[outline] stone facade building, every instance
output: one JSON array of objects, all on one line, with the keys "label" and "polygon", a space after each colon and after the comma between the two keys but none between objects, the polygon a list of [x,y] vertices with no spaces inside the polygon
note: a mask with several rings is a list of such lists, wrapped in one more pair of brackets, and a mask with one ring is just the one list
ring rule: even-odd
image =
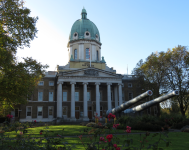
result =
[{"label": "stone facade building", "polygon": [[79,120],[88,121],[93,118],[96,113],[100,116],[105,117],[106,111],[119,105],[143,93],[142,89],[138,86],[134,76],[117,74],[113,68],[109,68],[106,64],[104,57],[101,57],[101,47],[100,34],[95,24],[87,18],[87,13],[85,9],[82,9],[81,15],[81,19],[77,20],[72,26],[67,47],[68,51],[69,61],[67,65],[63,66],[57,66],[57,71],[48,71],[43,79],[39,83],[28,102],[28,105],[20,105],[19,108],[15,109],[15,117],[18,117],[20,122],[35,120],[45,122],[51,121],[57,118],[62,118],[68,121],[74,121]]}]

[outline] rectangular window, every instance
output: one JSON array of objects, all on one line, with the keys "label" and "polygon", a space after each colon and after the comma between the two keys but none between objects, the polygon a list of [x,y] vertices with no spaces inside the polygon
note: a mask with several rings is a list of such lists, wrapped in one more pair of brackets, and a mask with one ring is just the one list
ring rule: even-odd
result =
[{"label": "rectangular window", "polygon": [[52,116],[53,114],[53,106],[49,106],[49,110],[48,113],[49,111],[49,116]]},{"label": "rectangular window", "polygon": [[133,97],[133,93],[129,93],[128,98],[129,96],[129,99],[130,101]]},{"label": "rectangular window", "polygon": [[41,86],[45,85],[44,84],[44,81],[39,81],[38,85]]},{"label": "rectangular window", "polygon": [[49,81],[49,86],[54,86],[54,81]]},{"label": "rectangular window", "polygon": [[38,92],[38,101],[43,101],[43,92]]},{"label": "rectangular window", "polygon": [[63,107],[62,111],[63,109],[63,115],[67,115],[67,107]]},{"label": "rectangular window", "polygon": [[75,92],[75,101],[79,101],[79,92]]},{"label": "rectangular window", "polygon": [[15,109],[15,117],[18,117],[18,109]]},{"label": "rectangular window", "polygon": [[78,111],[80,110],[78,106],[77,107],[76,105],[75,110],[79,110]]},{"label": "rectangular window", "polygon": [[90,52],[89,48],[86,48],[86,59],[90,59]]},{"label": "rectangular window", "polygon": [[63,92],[63,101],[67,101],[67,92]]},{"label": "rectangular window", "polygon": [[87,101],[90,101],[90,92],[87,92]]},{"label": "rectangular window", "polygon": [[43,106],[38,106],[38,116],[42,116],[42,109],[43,111],[42,107]]},{"label": "rectangular window", "polygon": [[53,92],[49,92],[49,101],[53,101]]},{"label": "rectangular window", "polygon": [[27,116],[31,116],[31,109],[32,111],[31,106],[27,106],[26,108],[26,112]]},{"label": "rectangular window", "polygon": [[132,88],[130,87],[132,87],[132,83],[128,83],[128,87]]}]

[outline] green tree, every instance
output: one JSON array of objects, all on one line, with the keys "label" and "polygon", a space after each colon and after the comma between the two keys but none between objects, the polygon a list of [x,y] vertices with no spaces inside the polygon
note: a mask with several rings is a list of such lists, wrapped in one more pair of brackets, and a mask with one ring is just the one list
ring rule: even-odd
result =
[{"label": "green tree", "polygon": [[[155,52],[157,53],[152,53],[150,56],[149,55],[144,63],[143,60],[140,60],[136,67],[135,69],[134,67],[133,74],[136,74],[134,75],[138,76],[138,81],[141,86],[142,84],[142,88],[146,91],[147,90],[152,90],[154,95],[157,97],[159,97],[162,92],[162,88],[165,82],[165,69],[164,67],[166,62],[164,61],[165,53],[163,52],[159,53]],[[160,106],[158,105],[157,104],[158,108],[158,117],[160,114]]]},{"label": "green tree", "polygon": [[166,53],[166,60],[167,64],[166,75],[167,88],[170,90],[179,90],[179,94],[176,98],[177,101],[179,105],[181,113],[184,117],[188,108],[189,102],[189,61],[189,53],[186,48],[186,47],[178,45],[179,46],[172,49],[173,50],[169,49]]},{"label": "green tree", "polygon": [[[24,62],[17,62],[16,57],[16,53],[18,48],[29,47],[30,41],[34,39],[36,36],[37,31],[36,27],[36,23],[38,19],[37,17],[29,17],[30,10],[22,5],[24,5],[23,1],[19,0],[0,0],[0,99],[1,105],[0,103],[1,111],[7,104],[6,109],[10,108],[14,108],[15,105],[19,104],[23,104],[27,102],[27,97],[32,91],[35,87],[37,83],[44,75],[45,70],[43,70],[49,66],[43,65],[39,63],[31,58],[24,58]],[[2,114],[2,110],[0,113]]]},{"label": "green tree", "polygon": [[175,111],[179,109],[176,109],[178,103],[182,115],[185,116],[185,112],[187,111],[189,103],[189,89],[188,91],[189,85],[189,53],[186,49],[185,47],[179,45],[179,46],[172,49],[173,50],[169,49],[166,53],[162,52],[158,53],[153,53],[147,58],[145,62],[140,61],[137,65],[133,72],[135,75],[139,76],[139,81],[142,82],[143,88],[147,88],[151,89],[152,88],[158,97],[162,94],[172,90],[179,90],[179,95],[175,98],[171,100],[170,101],[172,108],[171,110],[175,112]]}]

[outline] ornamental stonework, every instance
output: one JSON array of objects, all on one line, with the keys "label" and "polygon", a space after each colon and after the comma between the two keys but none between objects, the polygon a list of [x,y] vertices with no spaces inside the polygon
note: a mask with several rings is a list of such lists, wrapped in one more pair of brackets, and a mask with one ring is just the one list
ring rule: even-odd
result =
[{"label": "ornamental stonework", "polygon": [[99,76],[99,72],[95,70],[91,69],[86,70],[84,71],[84,75],[95,76]]}]

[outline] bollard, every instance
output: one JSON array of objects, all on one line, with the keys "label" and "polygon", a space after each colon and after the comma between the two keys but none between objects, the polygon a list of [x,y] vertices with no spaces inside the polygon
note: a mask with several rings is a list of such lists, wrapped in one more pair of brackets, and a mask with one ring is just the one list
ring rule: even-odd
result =
[{"label": "bollard", "polygon": [[114,125],[116,121],[116,116],[114,119]]},{"label": "bollard", "polygon": [[107,123],[107,118],[105,118],[105,123]]},{"label": "bollard", "polygon": [[96,118],[97,120],[97,125],[98,123],[98,118]]}]

